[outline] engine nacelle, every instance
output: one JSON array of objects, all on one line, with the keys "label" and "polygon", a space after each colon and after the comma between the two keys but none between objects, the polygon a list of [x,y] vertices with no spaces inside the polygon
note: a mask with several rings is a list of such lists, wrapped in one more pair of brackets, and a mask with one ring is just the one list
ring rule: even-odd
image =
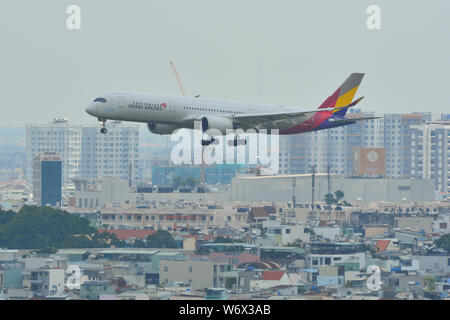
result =
[{"label": "engine nacelle", "polygon": [[148,123],[147,125],[150,132],[152,133],[161,135],[172,134],[178,127],[170,125],[162,124]]},{"label": "engine nacelle", "polygon": [[233,122],[229,119],[224,117],[214,116],[206,116],[202,118],[202,128],[203,132],[205,132],[209,129],[217,129],[222,132],[225,136],[227,128],[228,129],[234,129],[234,127]]}]

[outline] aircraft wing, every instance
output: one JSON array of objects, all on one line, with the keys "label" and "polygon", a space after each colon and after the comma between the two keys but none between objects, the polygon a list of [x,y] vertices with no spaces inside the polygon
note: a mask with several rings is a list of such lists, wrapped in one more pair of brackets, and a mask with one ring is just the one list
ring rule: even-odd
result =
[{"label": "aircraft wing", "polygon": [[[317,112],[329,112],[335,110],[345,108],[343,107],[339,108],[334,108],[318,109],[309,111],[283,112],[261,113],[237,114],[231,116],[231,119],[237,122],[243,122],[248,123],[254,125],[274,121],[285,120],[304,116],[309,114],[313,114]],[[188,115],[182,120],[185,121],[200,120],[199,115]],[[229,118],[229,115],[223,115]]]},{"label": "aircraft wing", "polygon": [[254,113],[234,115],[232,119],[238,122],[242,122],[256,126],[260,124],[268,123],[272,123],[276,121],[292,121],[293,118],[298,118],[306,116],[310,114],[314,114],[318,112],[331,112],[333,113],[340,110],[349,108],[354,106],[360,102],[364,98],[362,97],[345,106],[340,107],[324,108],[313,110],[302,111],[288,112],[260,113]]}]

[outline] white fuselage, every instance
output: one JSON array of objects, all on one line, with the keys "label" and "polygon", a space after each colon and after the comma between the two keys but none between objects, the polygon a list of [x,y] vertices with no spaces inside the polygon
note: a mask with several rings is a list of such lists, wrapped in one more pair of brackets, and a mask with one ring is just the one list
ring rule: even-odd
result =
[{"label": "white fuselage", "polygon": [[[124,92],[115,92],[102,95],[93,102],[86,108],[86,112],[100,120],[116,120],[171,125],[180,128],[192,128],[194,121],[206,116],[211,116],[229,119],[236,115],[268,113],[300,112],[306,110],[300,108],[277,105],[259,104],[254,103],[220,100],[178,96],[153,94]],[[291,122],[278,123],[276,127],[281,130],[288,129],[294,124]],[[314,115],[310,114],[307,116],[303,116],[296,119],[296,123],[303,122]]]}]

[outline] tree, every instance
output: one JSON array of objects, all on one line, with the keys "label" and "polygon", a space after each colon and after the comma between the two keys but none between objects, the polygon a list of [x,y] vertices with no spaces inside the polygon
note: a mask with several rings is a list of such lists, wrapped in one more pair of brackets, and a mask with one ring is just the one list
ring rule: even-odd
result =
[{"label": "tree", "polygon": [[338,202],[344,198],[344,194],[341,190],[337,190],[334,194],[335,194],[336,200],[336,202]]},{"label": "tree", "polygon": [[325,201],[327,205],[335,204],[337,202],[332,193],[327,193],[325,196],[324,201]]},{"label": "tree", "polygon": [[177,176],[172,179],[172,186],[174,189],[178,189],[180,186],[184,185],[184,182],[181,176]]},{"label": "tree", "polygon": [[214,239],[213,243],[233,243],[234,241],[233,239],[228,237],[219,236]]},{"label": "tree", "polygon": [[189,177],[185,179],[184,184],[190,188],[193,189],[198,185],[199,181],[191,177]]},{"label": "tree", "polygon": [[450,252],[450,234],[445,234],[435,241],[435,243],[437,247],[445,250],[448,252]]},{"label": "tree", "polygon": [[[8,221],[0,226],[0,247],[12,249],[44,249],[52,247],[57,248],[79,248],[108,247],[112,236],[107,234],[99,236],[97,229],[91,227],[88,220],[62,210],[57,209],[50,207],[24,206],[19,212],[2,221]],[[4,218],[3,211],[0,215]]]},{"label": "tree", "polygon": [[151,235],[147,236],[146,241],[147,239],[147,247],[152,248],[177,248],[177,244],[176,243],[169,232],[164,230],[158,230],[157,232]]},{"label": "tree", "polygon": [[146,241],[145,241],[141,239],[135,239],[134,244],[133,242],[133,247],[136,248],[143,248],[147,247],[147,245]]},{"label": "tree", "polygon": [[6,224],[7,223],[12,220],[14,216],[14,212],[10,210],[8,211],[6,211],[0,210],[0,225]]}]

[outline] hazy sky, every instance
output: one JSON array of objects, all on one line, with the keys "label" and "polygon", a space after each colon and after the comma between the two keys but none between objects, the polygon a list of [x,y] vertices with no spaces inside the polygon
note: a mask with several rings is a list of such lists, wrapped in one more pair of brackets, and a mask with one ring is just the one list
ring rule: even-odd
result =
[{"label": "hazy sky", "polygon": [[[397,113],[417,111],[430,111],[434,113],[450,113],[449,77],[450,73],[450,1],[372,0],[273,1],[261,0],[169,0],[123,1],[101,0],[1,0],[0,5],[0,97],[1,112],[0,125],[20,126],[29,123],[45,123],[56,117],[65,117],[75,123],[95,123],[95,119],[84,113],[85,106],[100,93],[116,90],[142,91],[157,93],[180,94],[169,61],[174,60],[180,73],[187,94],[206,97],[291,105],[303,107],[317,107],[352,72],[365,72],[366,76],[357,94],[367,97],[360,105],[365,110]],[[81,30],[66,29],[66,9],[71,3],[81,7]],[[367,8],[371,3],[381,7],[381,30],[370,31],[366,26]]]}]

